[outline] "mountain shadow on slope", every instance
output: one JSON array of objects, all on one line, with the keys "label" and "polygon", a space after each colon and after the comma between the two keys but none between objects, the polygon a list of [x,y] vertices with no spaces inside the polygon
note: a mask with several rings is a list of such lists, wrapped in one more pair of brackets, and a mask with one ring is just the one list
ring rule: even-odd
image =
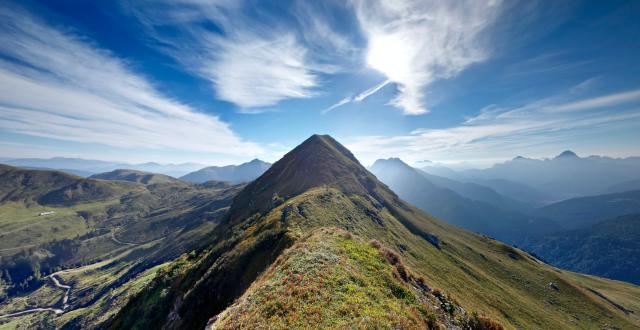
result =
[{"label": "mountain shadow on slope", "polygon": [[566,200],[545,206],[536,210],[534,214],[554,220],[559,225],[564,228],[569,230],[574,229],[587,228],[601,221],[628,214],[640,214],[640,190],[619,193],[575,198]]},{"label": "mountain shadow on slope", "polygon": [[600,222],[587,228],[558,232],[535,239],[524,244],[524,248],[534,253],[553,265],[569,270],[628,282],[640,285],[640,234],[640,214],[631,214]]}]

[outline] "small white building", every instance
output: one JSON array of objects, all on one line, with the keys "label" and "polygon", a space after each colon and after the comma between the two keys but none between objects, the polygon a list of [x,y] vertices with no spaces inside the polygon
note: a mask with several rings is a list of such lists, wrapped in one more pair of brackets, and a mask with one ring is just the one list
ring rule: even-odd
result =
[{"label": "small white building", "polygon": [[39,216],[45,216],[55,214],[55,211],[46,211],[45,212],[41,212],[40,211]]}]

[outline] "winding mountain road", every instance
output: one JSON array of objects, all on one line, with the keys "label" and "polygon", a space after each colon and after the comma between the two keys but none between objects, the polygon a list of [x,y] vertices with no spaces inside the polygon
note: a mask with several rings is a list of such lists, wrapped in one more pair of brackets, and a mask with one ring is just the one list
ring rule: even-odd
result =
[{"label": "winding mountain road", "polygon": [[112,231],[111,234],[111,239],[115,242],[122,245],[134,246],[139,245],[138,243],[124,242],[118,239],[115,234],[115,231]]},{"label": "winding mountain road", "polygon": [[[37,312],[52,312],[57,315],[62,314],[68,311],[69,307],[68,301],[72,287],[69,285],[62,284],[56,276],[63,271],[52,273],[52,274],[46,277],[50,278],[54,286],[59,289],[64,290],[64,295],[62,299],[62,308],[53,307],[37,307],[2,315],[0,315],[0,319],[19,316],[26,314]],[[123,242],[118,239],[115,234],[115,231],[111,231],[110,236],[111,239],[118,244],[129,246],[132,247],[126,250],[123,254],[133,249],[133,247],[140,245],[140,243]]]},{"label": "winding mountain road", "polygon": [[55,287],[62,289],[65,291],[62,301],[62,309],[53,307],[38,307],[16,312],[3,315],[0,315],[0,319],[12,317],[19,316],[30,313],[39,312],[52,312],[58,315],[64,313],[69,307],[68,302],[71,286],[62,284],[56,277],[57,273],[53,273],[47,277],[49,277],[53,283]]}]

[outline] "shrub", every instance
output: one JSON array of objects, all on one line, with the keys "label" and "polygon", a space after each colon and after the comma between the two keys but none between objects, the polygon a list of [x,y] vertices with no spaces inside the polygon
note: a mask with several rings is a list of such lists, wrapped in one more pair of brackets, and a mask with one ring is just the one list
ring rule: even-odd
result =
[{"label": "shrub", "polygon": [[369,243],[371,246],[377,249],[380,249],[382,246],[380,242],[374,239],[372,239]]},{"label": "shrub", "polygon": [[382,255],[390,264],[395,265],[402,262],[398,254],[391,250],[387,248],[383,248],[379,251]]},{"label": "shrub", "polygon": [[472,330],[504,330],[503,326],[497,322],[487,317],[481,316],[474,312],[468,322],[467,327]]}]

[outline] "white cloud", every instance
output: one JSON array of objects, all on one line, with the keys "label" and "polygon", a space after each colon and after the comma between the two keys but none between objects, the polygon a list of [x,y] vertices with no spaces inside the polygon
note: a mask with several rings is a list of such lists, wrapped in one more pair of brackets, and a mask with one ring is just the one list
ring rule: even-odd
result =
[{"label": "white cloud", "polygon": [[[539,152],[545,148],[549,148],[555,151],[566,149],[566,144],[580,144],[586,139],[595,139],[625,132],[638,132],[640,128],[640,109],[638,105],[640,90],[618,93],[596,98],[573,101],[560,101],[561,97],[553,97],[515,108],[488,107],[478,115],[468,119],[460,125],[441,129],[417,129],[406,135],[392,136],[361,136],[346,142],[347,146],[364,162],[371,162],[378,158],[397,156],[411,162],[427,159],[439,161],[474,161],[479,162],[484,159],[509,158],[528,152]],[[623,105],[621,101],[631,102],[632,98],[636,103],[613,111],[599,108]],[[636,149],[627,151],[639,152],[631,140],[620,144]],[[576,111],[553,111],[554,109],[572,110]]]},{"label": "white cloud", "polygon": [[[625,92],[582,100],[558,106],[552,107],[550,111],[578,111],[606,107],[640,100],[640,90],[636,90]],[[582,88],[584,84],[580,84],[577,88]]]},{"label": "white cloud", "polygon": [[[240,107],[239,112],[252,113],[262,112],[261,108],[272,106],[286,99],[311,97],[315,95],[315,88],[320,84],[316,75],[320,72],[331,72],[336,69],[334,65],[315,63],[310,56],[308,48],[300,41],[301,37],[289,26],[280,25],[272,20],[246,16],[244,1],[218,1],[214,2],[186,0],[164,1],[151,4],[134,4],[129,8],[146,27],[153,37],[162,44],[161,49],[171,55],[189,71],[211,82],[218,99],[230,102]],[[302,26],[305,37],[330,38],[332,31],[325,25],[321,25],[316,21],[305,21],[306,26]],[[158,27],[165,28],[169,26],[180,32],[172,36],[158,32]],[[220,31],[202,27],[203,23],[215,25]],[[345,41],[336,39],[333,45],[343,47]]]},{"label": "white cloud", "polygon": [[346,97],[337,102],[329,107],[321,111],[322,114],[325,114],[337,108],[349,103],[356,102],[360,102],[372,95],[376,93],[384,87],[390,83],[390,80],[386,80],[366,90],[355,96],[351,97]]},{"label": "white cloud", "polygon": [[207,152],[239,156],[257,155],[265,152],[259,145],[245,141],[236,135],[229,126],[217,117],[198,112],[189,106],[162,95],[143,77],[135,72],[126,62],[71,33],[48,26],[24,12],[10,8],[0,8],[0,51],[8,60],[0,60],[0,129],[17,133],[61,140],[101,144],[120,147],[166,148],[177,150]]},{"label": "white cloud", "polygon": [[368,51],[367,62],[370,67],[384,73],[390,81],[398,84],[399,95],[391,101],[393,105],[402,109],[404,114],[413,115],[428,113],[425,103],[425,89],[431,83],[439,79],[452,77],[473,63],[484,60],[488,51],[481,41],[481,35],[494,21],[501,9],[500,1],[425,1],[421,0],[379,1],[363,1],[354,1],[359,23],[368,40]]},{"label": "white cloud", "polygon": [[234,103],[242,108],[252,108],[273,105],[284,99],[293,98],[307,98],[313,95],[312,89],[317,84],[315,75],[311,72],[305,62],[306,54],[306,49],[300,46],[292,35],[270,36],[265,38],[256,36],[239,36],[232,39],[210,38],[211,46],[206,48],[217,49],[208,61],[203,61],[202,65],[198,70],[202,76],[214,83],[218,98]]}]

